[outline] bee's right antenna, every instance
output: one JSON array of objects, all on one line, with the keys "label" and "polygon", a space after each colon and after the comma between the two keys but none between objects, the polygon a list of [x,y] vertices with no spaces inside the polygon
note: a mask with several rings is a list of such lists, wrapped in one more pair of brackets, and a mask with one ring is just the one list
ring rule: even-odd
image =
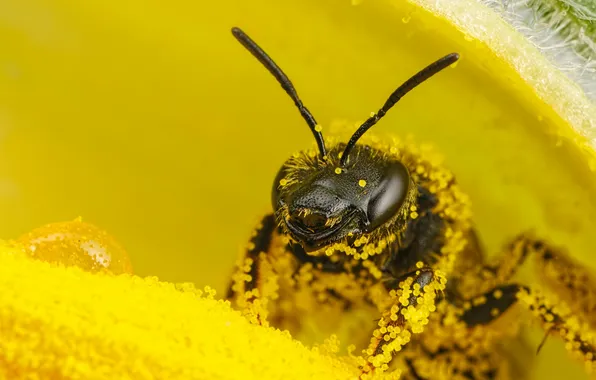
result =
[{"label": "bee's right antenna", "polygon": [[304,106],[297,93],[293,85],[287,76],[265,52],[249,37],[241,29],[234,27],[231,32],[237,40],[256,58],[260,61],[277,80],[285,91],[292,99],[309,126],[314,136],[318,146],[321,158],[326,157],[326,150],[324,140],[321,132],[316,129],[317,123],[308,109]]},{"label": "bee's right antenna", "polygon": [[380,110],[375,114],[366,120],[356,131],[352,136],[344,149],[340,162],[340,167],[344,167],[347,162],[349,154],[356,144],[358,140],[363,134],[380,120],[386,113],[390,109],[404,96],[413,89],[440,71],[455,63],[459,58],[458,53],[451,53],[441,58],[420,71],[405,82],[394,91]]}]

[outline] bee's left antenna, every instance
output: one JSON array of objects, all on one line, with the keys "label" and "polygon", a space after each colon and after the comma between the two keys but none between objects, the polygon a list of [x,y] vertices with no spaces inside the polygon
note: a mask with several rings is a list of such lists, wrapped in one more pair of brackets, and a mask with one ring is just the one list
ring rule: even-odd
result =
[{"label": "bee's left antenna", "polygon": [[285,91],[292,99],[310,128],[315,138],[322,158],[326,156],[326,150],[324,140],[321,132],[316,130],[317,123],[310,111],[304,106],[297,93],[293,85],[287,76],[267,54],[246,34],[240,28],[234,27],[231,32],[237,40],[256,58],[260,61],[277,80]]}]

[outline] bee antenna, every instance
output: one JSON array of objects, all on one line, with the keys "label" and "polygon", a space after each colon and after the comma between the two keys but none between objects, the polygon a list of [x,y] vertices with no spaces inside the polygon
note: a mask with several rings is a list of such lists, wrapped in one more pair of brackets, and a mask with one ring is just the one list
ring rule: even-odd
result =
[{"label": "bee antenna", "polygon": [[316,130],[317,123],[310,111],[304,106],[297,93],[293,85],[287,76],[267,54],[246,34],[240,28],[234,27],[231,32],[237,40],[256,58],[257,58],[277,80],[281,86],[291,98],[310,128],[314,136],[322,158],[326,156],[326,149],[323,137],[320,131]]},{"label": "bee antenna", "polygon": [[429,65],[417,73],[401,85],[393,92],[380,110],[375,114],[366,120],[356,131],[351,137],[344,150],[340,162],[341,167],[346,165],[349,154],[356,144],[360,137],[374,125],[405,95],[419,85],[437,73],[451,65],[459,59],[458,53],[452,53],[443,57]]}]

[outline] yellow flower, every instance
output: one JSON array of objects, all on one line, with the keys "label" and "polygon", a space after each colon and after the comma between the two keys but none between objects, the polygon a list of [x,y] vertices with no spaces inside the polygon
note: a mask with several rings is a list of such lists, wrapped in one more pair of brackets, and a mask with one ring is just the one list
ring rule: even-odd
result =
[{"label": "yellow flower", "polygon": [[[596,116],[595,106],[533,47],[498,16],[473,0],[294,1],[204,2],[181,0],[172,2],[122,1],[47,2],[31,0],[0,3],[0,121],[2,137],[0,177],[1,232],[4,237],[16,236],[48,221],[83,215],[117,236],[129,253],[137,274],[214,286],[221,295],[238,249],[247,239],[253,221],[269,207],[269,194],[277,168],[290,153],[314,143],[310,134],[291,103],[268,73],[234,40],[229,31],[232,26],[242,27],[269,52],[292,80],[325,133],[336,118],[356,123],[378,109],[394,88],[415,71],[450,51],[460,51],[462,59],[454,69],[429,81],[402,100],[375,129],[401,135],[413,134],[417,141],[432,143],[443,153],[464,189],[471,195],[477,226],[488,250],[494,253],[507,238],[531,227],[567,246],[575,257],[594,268],[594,204],[596,159],[592,145]],[[282,374],[284,359],[292,370],[349,375],[350,371],[333,360],[316,355],[276,332],[250,327],[219,302],[175,293],[171,285],[126,277],[109,278],[72,269],[59,269],[11,256],[5,248],[1,256],[4,292],[3,317],[21,326],[20,334],[31,334],[31,344],[45,332],[61,348],[18,345],[16,340],[6,341],[17,352],[38,347],[38,353],[74,355],[73,338],[87,350],[78,362],[63,361],[64,368],[96,374],[112,369],[114,345],[123,359],[115,370],[189,370],[207,368],[225,376],[263,377],[255,361],[268,358],[267,374]],[[538,356],[536,378],[582,373],[575,364],[563,366],[565,351],[553,339]],[[234,320],[239,330],[208,329],[223,320]],[[182,338],[196,334],[196,346],[202,350],[192,351]],[[237,335],[254,337],[256,350],[237,339]],[[25,367],[43,357],[21,356]],[[28,324],[33,311],[44,328]],[[92,296],[105,301],[106,310],[92,303]],[[206,351],[219,338],[219,349]],[[14,291],[21,284],[23,297]],[[128,324],[113,324],[125,318]],[[117,378],[113,372],[103,378]]]},{"label": "yellow flower", "polygon": [[93,274],[76,267],[66,267],[30,259],[19,250],[3,242],[0,248],[0,379],[170,379],[311,379],[346,379],[354,377],[354,367],[312,349],[308,349],[278,330],[255,327],[237,312],[232,311],[227,303],[213,299],[213,290],[199,291],[189,284],[173,285],[150,277],[143,279],[127,275],[118,276]]}]

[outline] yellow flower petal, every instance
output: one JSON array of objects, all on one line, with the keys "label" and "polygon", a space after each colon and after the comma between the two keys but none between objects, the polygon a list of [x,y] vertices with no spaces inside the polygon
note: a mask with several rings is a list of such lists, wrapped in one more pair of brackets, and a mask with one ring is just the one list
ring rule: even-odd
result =
[{"label": "yellow flower petal", "polygon": [[99,380],[138,379],[239,379],[354,379],[355,369],[337,360],[305,347],[280,331],[253,326],[237,312],[231,310],[228,303],[215,300],[208,296],[197,296],[197,291],[192,286],[177,286],[150,278],[144,279],[126,275],[117,276],[93,274],[74,267],[60,267],[30,258],[2,243],[0,249],[0,379],[95,379]]}]

